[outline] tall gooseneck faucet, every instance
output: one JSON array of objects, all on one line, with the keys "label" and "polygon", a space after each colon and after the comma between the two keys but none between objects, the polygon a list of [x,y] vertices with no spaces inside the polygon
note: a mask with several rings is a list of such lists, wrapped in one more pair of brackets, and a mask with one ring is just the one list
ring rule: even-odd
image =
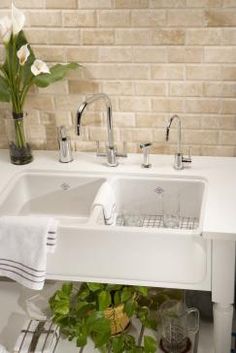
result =
[{"label": "tall gooseneck faucet", "polygon": [[181,121],[180,117],[178,115],[174,115],[170,118],[169,123],[166,130],[166,141],[170,140],[169,139],[169,134],[170,128],[174,119],[177,119],[178,121],[178,134],[177,145],[177,149],[176,153],[179,154],[181,154],[181,141],[182,143],[181,136],[181,132],[182,128]]},{"label": "tall gooseneck faucet", "polygon": [[114,145],[113,129],[112,112],[112,107],[110,98],[105,94],[103,93],[99,93],[101,94],[96,94],[86,99],[79,107],[77,111],[77,135],[80,135],[80,132],[81,118],[84,111],[87,106],[98,100],[104,100],[107,110],[107,128],[108,144],[106,148],[107,160],[107,164],[110,166],[118,166],[116,149]]},{"label": "tall gooseneck faucet", "polygon": [[174,168],[178,170],[180,170],[184,168],[184,163],[188,163],[188,164],[192,162],[190,154],[188,157],[184,157],[182,151],[182,144],[181,133],[182,129],[181,120],[179,116],[175,114],[170,118],[169,123],[166,129],[166,141],[170,140],[169,139],[169,133],[172,123],[176,118],[178,122],[178,126],[177,145],[177,149],[175,155],[174,164]]}]

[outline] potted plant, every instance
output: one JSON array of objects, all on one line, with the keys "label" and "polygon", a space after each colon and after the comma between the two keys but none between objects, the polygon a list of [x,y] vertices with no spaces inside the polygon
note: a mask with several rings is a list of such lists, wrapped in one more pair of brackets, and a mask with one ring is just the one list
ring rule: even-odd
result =
[{"label": "potted plant", "polygon": [[46,63],[41,60],[36,58],[32,49],[27,40],[23,31],[23,27],[25,23],[25,16],[23,12],[18,9],[12,4],[11,18],[6,16],[0,20],[0,32],[3,42],[5,50],[5,61],[0,66],[0,101],[10,103],[12,110],[12,118],[9,122],[10,126],[10,137],[9,142],[11,162],[15,164],[25,164],[32,161],[32,155],[30,147],[26,140],[24,128],[24,106],[28,91],[33,84],[39,87],[46,87],[54,82],[62,79],[69,70],[77,68],[79,65],[75,63],[63,64],[57,64],[49,68]]},{"label": "potted plant", "polygon": [[52,313],[53,320],[60,328],[60,332],[70,340],[75,340],[77,347],[82,347],[86,345],[89,336],[94,343],[96,348],[103,352],[124,353],[155,353],[157,348],[156,340],[152,336],[144,335],[143,344],[139,342],[129,332],[129,323],[132,317],[136,317],[140,322],[142,327],[146,327],[156,329],[156,317],[152,313],[153,306],[157,305],[148,287],[120,285],[114,284],[88,283],[83,283],[78,289],[72,283],[66,283],[50,298],[49,302]]}]

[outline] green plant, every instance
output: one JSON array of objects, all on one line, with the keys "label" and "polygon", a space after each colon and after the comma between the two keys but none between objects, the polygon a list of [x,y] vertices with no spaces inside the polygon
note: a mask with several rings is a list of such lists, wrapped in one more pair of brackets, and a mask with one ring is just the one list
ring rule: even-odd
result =
[{"label": "green plant", "polygon": [[18,9],[12,3],[12,8],[11,17],[3,17],[0,21],[0,31],[4,46],[5,52],[5,60],[0,66],[0,101],[11,103],[13,116],[15,123],[16,145],[17,148],[21,149],[26,147],[26,143],[23,128],[23,109],[26,97],[29,90],[32,85],[35,85],[39,87],[47,87],[52,83],[62,79],[68,71],[79,67],[78,63],[61,64],[57,64],[49,68],[45,62],[36,58],[32,48],[29,44],[23,31],[23,27],[25,22],[25,16],[23,12]]},{"label": "green plant", "polygon": [[50,298],[49,302],[53,317],[53,321],[60,326],[60,332],[70,340],[75,340],[77,347],[85,346],[89,337],[93,340],[95,347],[100,349],[103,352],[124,353],[152,353],[156,352],[157,346],[155,339],[149,335],[144,335],[143,346],[140,342],[136,342],[135,338],[130,334],[128,329],[123,331],[117,335],[112,335],[111,328],[111,320],[107,318],[106,313],[107,308],[116,307],[122,304],[124,313],[130,318],[135,317],[140,321],[143,327],[156,329],[156,322],[155,317],[152,313],[153,305],[155,305],[154,296],[150,294],[150,289],[146,287],[92,283],[83,283],[78,290],[72,283],[67,283]]}]

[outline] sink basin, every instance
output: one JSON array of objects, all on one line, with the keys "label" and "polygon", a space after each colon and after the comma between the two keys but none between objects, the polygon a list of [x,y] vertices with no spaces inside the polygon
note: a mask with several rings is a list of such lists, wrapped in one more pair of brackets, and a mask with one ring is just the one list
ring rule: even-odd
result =
[{"label": "sink basin", "polygon": [[[134,227],[167,228],[173,228],[164,225],[165,201],[169,197],[172,198],[168,201],[173,203],[177,201],[179,212],[180,224],[170,230],[193,230],[200,233],[202,226],[202,222],[204,206],[204,197],[206,186],[205,180],[192,178],[162,177],[136,177],[128,176],[126,177],[115,177],[110,180],[110,184],[115,196],[116,204],[116,225]],[[100,223],[102,219],[100,216]]]},{"label": "sink basin", "polygon": [[54,217],[67,224],[80,223],[84,223],[88,220],[92,203],[99,188],[105,179],[95,176],[79,176],[75,174],[45,173],[40,173],[32,172],[20,174],[9,183],[2,198],[2,202],[0,205],[0,214],[5,215],[45,215]]}]

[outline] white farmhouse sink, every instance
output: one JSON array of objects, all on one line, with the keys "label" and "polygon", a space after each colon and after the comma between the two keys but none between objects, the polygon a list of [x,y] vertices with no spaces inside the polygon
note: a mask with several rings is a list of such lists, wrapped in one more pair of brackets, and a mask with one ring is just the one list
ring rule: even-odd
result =
[{"label": "white farmhouse sink", "polygon": [[70,222],[83,223],[87,221],[90,213],[90,209],[98,189],[105,179],[95,176],[79,176],[75,174],[45,173],[32,173],[20,174],[9,183],[2,198],[0,205],[0,214],[11,215],[46,215],[54,217],[64,222]]},{"label": "white farmhouse sink", "polygon": [[[120,283],[174,286],[177,282],[183,286],[197,289],[198,283],[203,288],[210,264],[209,255],[210,248],[205,240],[201,236],[206,184],[203,179],[161,176],[137,176],[86,174],[32,171],[18,174],[7,185],[0,199],[0,215],[46,215],[54,217],[59,220],[59,232],[56,253],[48,256],[48,278],[54,279],[87,280]],[[108,182],[115,196],[117,219],[123,214],[127,214],[140,217],[160,215],[161,211],[158,193],[159,189],[167,190],[174,195],[180,194],[180,209],[181,217],[196,220],[194,227],[173,229],[163,227],[127,226],[117,223],[110,225],[104,224],[103,210],[101,206],[92,207],[94,201],[104,182]]]}]

